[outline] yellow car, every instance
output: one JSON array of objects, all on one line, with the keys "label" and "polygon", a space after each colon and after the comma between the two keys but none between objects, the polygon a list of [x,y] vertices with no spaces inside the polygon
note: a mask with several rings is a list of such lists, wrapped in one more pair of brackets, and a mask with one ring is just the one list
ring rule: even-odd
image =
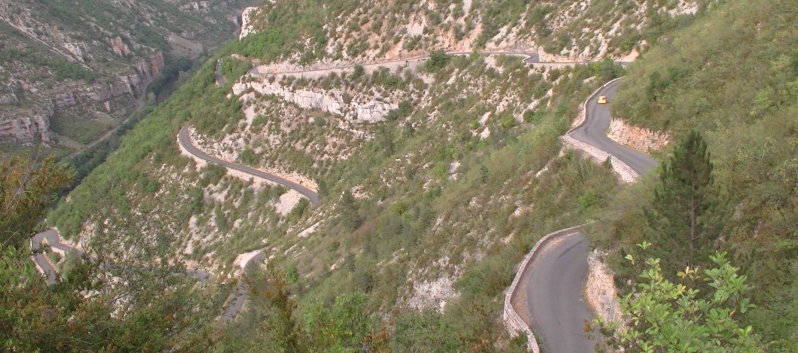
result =
[{"label": "yellow car", "polygon": [[600,96],[598,100],[598,104],[606,104],[607,102],[607,100],[606,96]]}]

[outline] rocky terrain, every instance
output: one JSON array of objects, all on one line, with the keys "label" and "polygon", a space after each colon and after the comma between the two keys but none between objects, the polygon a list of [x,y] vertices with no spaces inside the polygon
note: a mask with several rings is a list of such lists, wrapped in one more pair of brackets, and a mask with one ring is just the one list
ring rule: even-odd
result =
[{"label": "rocky terrain", "polygon": [[[450,351],[510,351],[510,338],[501,323],[502,299],[522,258],[542,235],[599,218],[610,205],[642,199],[656,177],[634,185],[620,183],[606,154],[590,159],[561,139],[584,110],[582,104],[596,88],[645,64],[649,52],[669,45],[667,33],[690,26],[718,6],[715,1],[450,1],[276,1],[246,11],[241,39],[226,46],[125,137],[124,143],[50,214],[46,222],[71,239],[118,239],[116,251],[125,252],[126,240],[144,248],[148,239],[169,239],[157,245],[174,260],[226,274],[235,272],[236,253],[262,250],[266,260],[262,273],[279,273],[263,285],[282,284],[298,304],[292,317],[300,321],[354,292],[360,294],[373,327],[385,327],[394,347],[424,346],[416,351],[437,351],[435,339],[449,337]],[[320,204],[312,206],[295,192],[208,164],[180,152],[174,135],[187,125],[198,148],[215,157],[283,175],[319,192]],[[228,337],[232,343],[273,342],[259,324],[272,318],[269,302],[253,296]],[[595,271],[589,286],[595,305],[608,314],[619,314],[607,285],[630,277],[615,276],[614,254],[599,250],[590,262]],[[610,131],[620,141],[641,150],[670,152],[672,136],[638,120],[633,126],[618,119]],[[649,75],[629,79],[653,96],[632,102],[667,98],[667,79],[647,86]],[[519,55],[536,53],[542,61],[560,61],[561,67],[529,65]],[[638,62],[625,68],[608,59],[630,59],[639,56]],[[3,101],[18,99],[18,90],[3,88]],[[679,72],[662,64],[659,69],[678,80]],[[624,114],[629,119],[645,119],[646,114]],[[613,229],[641,230],[615,223]],[[623,201],[615,196],[638,191]],[[205,6],[187,7],[200,12]],[[570,61],[593,61],[576,65]]]},{"label": "rocky terrain", "polygon": [[235,0],[150,2],[141,1],[105,2],[85,1],[76,3],[58,0],[40,2],[34,1],[3,2],[0,6],[0,122],[0,139],[7,143],[5,150],[17,145],[44,143],[51,147],[70,140],[74,148],[97,139],[103,132],[120,124],[140,105],[147,92],[147,85],[175,59],[181,57],[196,57],[209,48],[233,37],[236,31],[239,11],[248,2]]}]

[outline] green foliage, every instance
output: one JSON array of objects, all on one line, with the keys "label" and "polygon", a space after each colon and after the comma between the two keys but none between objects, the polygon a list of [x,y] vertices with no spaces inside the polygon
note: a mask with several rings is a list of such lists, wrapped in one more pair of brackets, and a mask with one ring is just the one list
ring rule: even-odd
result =
[{"label": "green foliage", "polygon": [[70,62],[63,58],[47,53],[43,54],[27,50],[19,50],[11,48],[7,48],[0,52],[0,64],[15,61],[25,62],[40,67],[46,67],[50,69],[58,80],[70,79],[75,80],[84,80],[90,83],[94,81],[95,75],[91,72],[78,64]]},{"label": "green foliage", "polygon": [[419,313],[413,312],[400,315],[397,319],[395,326],[395,333],[391,339],[391,350],[394,352],[458,352],[464,350],[464,344],[457,336],[455,329],[451,323],[447,322],[441,314],[435,310],[428,309]]},{"label": "green foliage", "polygon": [[790,60],[790,65],[795,75],[798,75],[798,50],[793,50]]},{"label": "green foliage", "polygon": [[252,149],[248,147],[249,148],[246,148],[240,153],[238,158],[243,164],[253,166],[257,166],[259,165],[259,161],[260,159],[258,155],[256,155]]},{"label": "green foliage", "polygon": [[350,76],[350,79],[356,79],[364,75],[365,74],[365,70],[363,66],[358,64],[359,65],[355,65],[353,71]]},{"label": "green foliage", "polygon": [[[795,165],[796,145],[795,112],[798,107],[798,75],[792,68],[792,57],[798,42],[794,27],[780,19],[796,17],[796,8],[786,1],[772,0],[757,2],[756,7],[747,1],[734,0],[716,3],[717,10],[708,11],[693,24],[672,33],[631,65],[611,105],[615,115],[623,117],[633,124],[669,133],[676,142],[694,131],[700,131],[708,143],[707,151],[712,155],[712,178],[714,185],[699,208],[705,208],[703,219],[698,218],[698,247],[703,251],[727,251],[758,290],[750,294],[755,307],[741,316],[741,320],[754,328],[773,351],[793,351],[798,341],[798,311],[796,307],[798,284],[795,280],[796,252],[795,230],[798,208],[792,200],[796,191]],[[633,244],[643,240],[642,235],[647,233],[658,238],[644,238],[657,245],[655,250],[667,277],[672,266],[683,267],[690,253],[689,228],[679,227],[682,241],[675,243],[665,234],[648,233],[644,208],[668,208],[661,199],[654,200],[654,191],[661,188],[659,181],[652,177],[643,179],[640,185],[613,202],[598,240],[605,247],[618,250],[613,261],[618,278],[630,278],[636,269],[620,259],[627,254],[638,254]],[[698,264],[705,257],[695,254]],[[685,206],[686,200],[681,198],[677,203]]]},{"label": "green foliage", "polygon": [[509,115],[504,115],[501,119],[501,124],[502,128],[507,129],[509,129],[517,125],[517,122],[515,118],[512,114],[507,114]]},{"label": "green foliage", "polygon": [[[748,278],[737,274],[738,270],[729,263],[724,252],[710,257],[715,266],[704,270],[688,268],[678,274],[679,283],[673,283],[665,278],[660,267],[660,260],[651,258],[645,261],[646,270],[639,274],[636,290],[620,299],[624,322],[628,322],[628,327],[621,328],[617,323],[606,323],[596,320],[604,332],[612,333],[604,338],[605,348],[615,349],[621,348],[628,352],[761,352],[751,326],[741,327],[738,317],[754,307],[745,295],[752,287],[745,283]],[[705,295],[692,285],[702,282],[706,283],[713,289]],[[651,244],[642,243],[643,250]],[[630,255],[628,261],[635,262]]]},{"label": "green foliage", "polygon": [[201,213],[203,208],[204,200],[204,195],[202,189],[198,187],[192,189],[191,201],[190,208],[193,214],[197,214]]},{"label": "green foliage", "polygon": [[[261,150],[252,139],[252,151],[263,151],[268,162],[303,165],[298,169],[319,181],[320,188],[330,195],[343,195],[337,205],[334,197],[307,218],[299,206],[285,219],[274,215],[269,205],[285,188],[267,188],[248,198],[244,185],[210,166],[198,173],[192,171],[193,163],[178,155],[173,137],[188,122],[209,138],[240,132],[242,115],[237,97],[226,98],[230,89],[214,87],[213,60],[125,138],[120,149],[109,157],[53,216],[51,221],[71,225],[73,232],[84,221],[101,219],[90,195],[110,195],[112,208],[125,214],[152,195],[143,195],[143,201],[125,195],[137,177],[126,177],[130,170],[160,171],[165,170],[190,171],[185,175],[188,185],[170,185],[165,177],[158,196],[177,195],[168,205],[181,209],[180,223],[193,216],[198,227],[215,224],[226,233],[218,248],[194,248],[194,258],[209,258],[211,250],[223,262],[234,257],[231,249],[248,251],[264,241],[277,250],[273,261],[289,269],[284,283],[268,272],[264,283],[250,277],[254,289],[244,313],[212,340],[217,351],[492,351],[501,348],[496,342],[506,341],[504,328],[498,325],[502,294],[515,272],[514,267],[531,245],[545,232],[581,222],[618,187],[610,171],[570,153],[559,159],[560,134],[566,131],[578,105],[592,89],[603,83],[593,67],[559,69],[557,85],[513,59],[504,58],[501,71],[489,67],[478,55],[453,59],[436,52],[428,64],[445,79],[426,84],[409,73],[401,75],[379,70],[372,75],[361,74],[330,78],[326,84],[344,91],[345,102],[369,89],[394,90],[394,101],[404,100],[395,111],[400,123],[363,124],[366,141],[346,138],[342,143],[351,148],[348,159],[317,159],[315,155],[288,152],[292,143]],[[306,50],[338,35],[332,32],[332,14],[349,11],[373,11],[372,4],[332,1],[265,3],[264,20],[269,24],[265,30],[218,50],[222,58],[233,51],[269,62],[301,53],[300,62],[315,60]],[[445,256],[464,270],[462,278],[451,278],[464,295],[449,300],[444,313],[426,312],[417,318],[389,309],[399,306],[403,289],[446,272],[422,271]],[[541,99],[534,117],[536,126],[501,129],[501,118],[489,121],[490,138],[476,137],[471,124],[493,108],[486,106],[494,94],[522,97],[521,104],[528,104],[532,97]],[[338,126],[340,117],[300,111],[302,118],[322,116],[329,125],[303,124],[289,136],[292,142],[318,140]],[[273,107],[283,103],[269,96],[259,102],[265,111],[251,125],[274,131]],[[390,349],[383,346],[389,334],[376,323],[384,319],[406,320],[407,332],[391,332]],[[318,223],[316,234],[306,239],[283,235],[299,232],[322,215],[330,220]],[[522,18],[525,2],[513,2],[508,16]],[[370,27],[368,21],[390,23],[395,17],[390,14],[383,20],[357,18],[351,22]],[[322,82],[298,79],[293,84],[324,87]],[[350,191],[357,184],[367,196],[356,200]],[[430,46],[429,33],[418,38],[419,48]],[[462,164],[449,179],[448,168],[455,160]],[[443,119],[426,119],[436,108]],[[479,13],[482,4],[476,1],[469,13]],[[351,45],[351,54],[362,52],[359,44]],[[475,28],[469,19],[460,32]],[[483,87],[478,93],[471,89],[476,81]],[[215,196],[202,201],[202,190]],[[417,6],[401,1],[395,6]],[[353,288],[366,294],[351,294]],[[213,201],[220,194],[225,201]],[[462,8],[462,1],[451,3]]]},{"label": "green foliage", "polygon": [[438,51],[433,51],[430,55],[429,59],[425,62],[425,67],[427,71],[432,73],[437,72],[449,64],[450,58],[445,52],[441,50],[436,50]]},{"label": "green foliage", "polygon": [[96,140],[112,127],[108,125],[94,120],[88,120],[74,116],[66,116],[58,114],[51,119],[51,127],[53,131],[62,135],[70,138],[83,144],[87,144]]},{"label": "green foliage", "polygon": [[[693,131],[684,138],[675,149],[671,158],[661,163],[660,183],[655,191],[654,201],[650,208],[646,208],[647,221],[657,235],[657,242],[663,242],[661,246],[676,250],[674,258],[668,258],[669,263],[679,266],[692,263],[701,250],[708,250],[715,238],[711,224],[713,220],[708,212],[710,208],[712,200],[716,199],[712,173],[713,167],[705,141],[700,133]],[[677,250],[686,248],[679,244],[688,244],[688,252]]]},{"label": "green foliage", "polygon": [[536,124],[540,121],[541,117],[540,115],[535,112],[537,111],[530,110],[526,110],[524,113],[523,118],[524,122],[535,124]]},{"label": "green foliage", "polygon": [[222,178],[227,174],[227,169],[223,166],[216,164],[208,164],[206,168],[200,181],[200,185],[204,187],[210,185],[217,185]]},{"label": "green foliage", "polygon": [[[98,258],[91,260],[85,256],[67,255],[62,274],[56,278],[56,284],[49,286],[33,268],[28,240],[58,191],[69,183],[71,173],[67,167],[54,165],[50,159],[35,168],[22,158],[1,159],[2,181],[0,195],[4,195],[1,225],[3,240],[0,250],[0,311],[0,345],[3,351],[108,351],[121,348],[137,351],[198,351],[212,331],[210,326],[199,324],[198,318],[211,316],[216,308],[204,293],[191,293],[195,283],[180,265],[170,265],[164,256],[174,251],[164,233],[154,238],[155,245],[135,241],[141,238],[138,229],[120,229],[115,231],[116,238],[112,240],[100,238],[93,242]],[[128,261],[122,267],[112,262],[108,255],[121,256],[132,248],[147,254],[147,259]],[[125,305],[108,305],[121,297],[127,298]],[[150,219],[147,226],[158,229],[158,222]],[[9,197],[7,186],[11,186],[16,197]],[[114,241],[119,248],[112,251]],[[103,232],[101,223],[96,231]],[[129,237],[134,231],[138,237]],[[112,277],[114,284],[107,282]]]},{"label": "green foliage", "polygon": [[138,180],[138,184],[142,191],[150,193],[154,193],[158,190],[159,186],[159,184],[157,181],[150,179],[143,174],[139,174]]},{"label": "green foliage", "polygon": [[411,115],[413,111],[413,108],[411,102],[407,100],[403,100],[405,101],[400,102],[397,109],[389,111],[386,117],[387,121],[395,121],[398,119],[405,118]]},{"label": "green foliage", "polygon": [[48,158],[40,165],[36,165],[22,157],[12,157],[0,154],[0,215],[0,245],[0,251],[7,246],[15,246],[20,248],[28,245],[27,241],[33,234],[36,226],[46,214],[47,208],[55,199],[57,193],[70,184],[75,172],[66,165],[56,164],[52,158]]},{"label": "green foliage", "polygon": [[310,204],[308,200],[304,198],[301,198],[295,207],[291,211],[288,216],[288,222],[292,224],[296,224],[310,207]]},{"label": "green foliage", "polygon": [[157,95],[169,85],[169,83],[177,79],[181,72],[186,72],[190,70],[192,66],[192,63],[190,59],[184,57],[174,58],[167,56],[165,59],[166,63],[164,67],[154,79],[150,83],[147,87],[148,92],[152,92]]},{"label": "green foliage", "polygon": [[343,227],[349,232],[353,231],[360,225],[361,221],[360,215],[359,215],[355,199],[354,198],[350,191],[346,190],[341,196],[341,200],[339,205],[340,209],[340,221]]}]

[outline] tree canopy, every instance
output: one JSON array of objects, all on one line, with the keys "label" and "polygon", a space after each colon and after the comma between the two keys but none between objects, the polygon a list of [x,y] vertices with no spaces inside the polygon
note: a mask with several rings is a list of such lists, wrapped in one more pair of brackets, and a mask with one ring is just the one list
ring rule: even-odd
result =
[{"label": "tree canopy", "polygon": [[[679,282],[675,283],[666,279],[660,265],[660,259],[652,258],[645,260],[645,269],[639,275],[634,290],[620,300],[623,324],[615,322],[606,323],[599,319],[595,321],[605,333],[602,344],[598,344],[597,351],[604,352],[608,349],[622,349],[627,352],[760,352],[751,326],[743,327],[739,322],[739,317],[753,307],[745,293],[753,287],[746,283],[746,276],[738,274],[739,269],[731,265],[723,252],[710,257],[714,267],[703,270],[688,267],[678,274]],[[713,289],[703,294],[695,284],[704,283]],[[645,242],[639,245],[645,250],[651,245]],[[631,262],[637,261],[630,255],[626,258]]]}]

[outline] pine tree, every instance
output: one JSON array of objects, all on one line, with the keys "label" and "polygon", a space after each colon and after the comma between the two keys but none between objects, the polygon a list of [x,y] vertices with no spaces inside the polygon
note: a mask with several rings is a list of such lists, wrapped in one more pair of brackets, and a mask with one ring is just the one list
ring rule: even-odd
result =
[{"label": "pine tree", "polygon": [[346,190],[343,194],[339,205],[341,212],[341,222],[345,229],[350,232],[353,231],[359,227],[361,221],[355,201],[355,199],[350,191]]},{"label": "pine tree", "polygon": [[655,191],[654,205],[646,209],[647,220],[652,229],[664,240],[669,239],[673,241],[674,250],[681,249],[685,239],[689,246],[689,257],[686,261],[692,261],[696,251],[702,248],[710,238],[707,215],[710,208],[714,190],[712,173],[713,167],[705,140],[699,132],[693,130],[678,145],[670,159],[662,163],[662,170],[660,176],[660,184]]}]

